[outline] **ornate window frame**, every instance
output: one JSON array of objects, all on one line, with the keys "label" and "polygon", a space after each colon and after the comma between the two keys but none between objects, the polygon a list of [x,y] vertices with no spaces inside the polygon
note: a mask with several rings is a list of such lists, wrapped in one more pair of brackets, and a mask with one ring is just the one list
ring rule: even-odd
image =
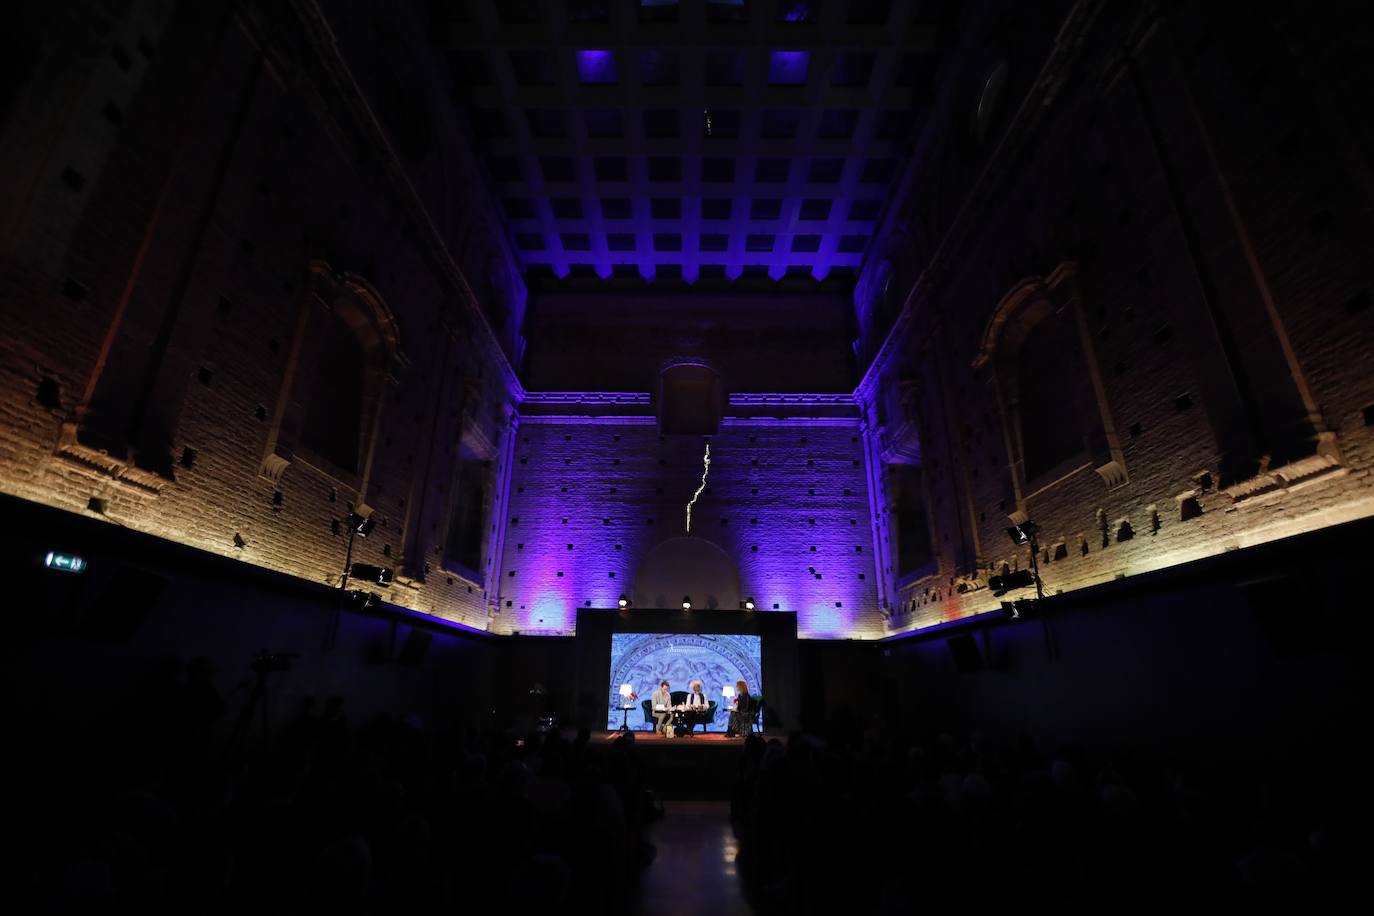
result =
[{"label": "ornate window frame", "polygon": [[[1128,479],[1124,459],[1092,339],[1084,316],[1076,262],[1062,262],[1046,277],[1028,277],[1013,286],[996,306],[984,330],[979,351],[972,364],[975,370],[990,369],[993,387],[1002,421],[1018,514],[1025,514],[1027,499],[1049,489],[1087,467],[1092,467],[1109,490],[1124,485]],[[1029,480],[1025,474],[1024,447],[1021,416],[1015,402],[1017,360],[1022,343],[1037,324],[1055,314],[1063,315],[1077,327],[1087,379],[1097,409],[1095,417],[1091,417],[1080,462],[1069,468],[1069,462]]]},{"label": "ornate window frame", "polygon": [[[408,364],[400,348],[400,330],[393,313],[379,292],[368,281],[358,275],[333,269],[326,261],[314,260],[309,264],[309,280],[299,300],[297,321],[271,420],[259,474],[275,483],[295,463],[356,493],[360,501],[367,490],[388,389],[397,384],[397,373]],[[312,322],[321,309],[341,316],[359,338],[367,357],[361,403],[359,459],[357,470],[344,468],[316,453],[299,440],[308,403],[311,381],[300,369]]]}]

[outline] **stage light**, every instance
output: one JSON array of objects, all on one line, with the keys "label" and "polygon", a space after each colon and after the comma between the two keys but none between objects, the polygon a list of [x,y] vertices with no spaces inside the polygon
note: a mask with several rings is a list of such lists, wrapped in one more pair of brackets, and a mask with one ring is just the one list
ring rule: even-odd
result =
[{"label": "stage light", "polygon": [[346,594],[346,602],[356,611],[363,611],[372,609],[377,607],[381,600],[381,596],[376,593],[357,590],[349,590]]},{"label": "stage light", "polygon": [[630,607],[631,603],[627,596],[623,594],[621,594],[618,599],[618,606],[621,608],[626,608]]},{"label": "stage light", "polygon": [[690,610],[692,606],[690,596],[684,596],[682,603],[682,608],[685,610]]},{"label": "stage light", "polygon": [[347,521],[350,528],[358,537],[367,537],[375,527],[374,510],[365,504],[360,503],[350,512]]},{"label": "stage light", "polygon": [[1005,529],[1012,542],[1016,544],[1026,544],[1038,534],[1039,529],[1036,523],[1029,520],[1018,525],[1014,525],[1010,526]]},{"label": "stage light", "polygon": [[356,579],[386,587],[392,584],[394,574],[392,569],[375,565],[359,563],[353,563],[350,569],[350,577]]},{"label": "stage light", "polygon": [[749,597],[742,601],[740,605],[742,609],[753,611],[756,606],[753,598]]},{"label": "stage light", "polygon": [[1039,606],[1035,599],[1019,599],[1013,602],[1003,601],[1001,607],[1004,618],[1009,621],[1016,622],[1035,616]]},{"label": "stage light", "polygon": [[1031,586],[1035,584],[1035,578],[1031,571],[1022,569],[1002,575],[990,576],[988,580],[989,587],[995,597],[999,597],[1012,590]]}]

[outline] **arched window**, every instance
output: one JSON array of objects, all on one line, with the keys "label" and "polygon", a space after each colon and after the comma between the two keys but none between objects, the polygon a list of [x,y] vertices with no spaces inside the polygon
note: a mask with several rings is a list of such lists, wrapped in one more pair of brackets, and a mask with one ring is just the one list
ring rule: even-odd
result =
[{"label": "arched window", "polygon": [[460,444],[458,458],[454,468],[447,536],[444,547],[444,558],[449,567],[469,579],[480,584],[484,582],[483,563],[489,504],[491,500],[492,474],[491,461],[465,441]]},{"label": "arched window", "polygon": [[336,315],[319,315],[316,344],[318,353],[314,372],[305,397],[305,409],[300,432],[300,444],[344,470],[358,472],[362,442],[362,406],[367,369],[367,354],[354,329]]},{"label": "arched window", "polygon": [[1088,405],[1080,403],[1084,394],[1082,356],[1073,314],[1052,313],[1047,315],[1026,333],[1015,356],[1015,408],[1018,413],[1026,480],[1032,480],[1082,454],[1086,447],[1083,435],[1082,409]]},{"label": "arched window", "polygon": [[292,461],[302,461],[345,483],[365,485],[385,392],[395,370],[402,364],[398,329],[389,309],[374,288],[357,276],[334,271],[320,261],[312,265],[312,285],[305,297],[268,443],[262,473],[275,480]]},{"label": "arched window", "polygon": [[935,571],[934,555],[922,468],[914,464],[890,464],[885,467],[890,515],[893,521],[892,534],[895,538],[896,575],[899,580],[927,575]]},{"label": "arched window", "polygon": [[699,364],[676,364],[664,369],[660,377],[659,404],[659,427],[662,434],[715,435],[718,430],[724,406],[724,395],[717,372],[708,366]]},{"label": "arched window", "polygon": [[1030,278],[1015,286],[996,307],[985,331],[975,368],[990,368],[1012,455],[1013,483],[1018,500],[1089,462],[1110,487],[1126,482],[1124,466],[1089,339],[1082,332],[1073,264],[1063,264],[1047,278]]}]

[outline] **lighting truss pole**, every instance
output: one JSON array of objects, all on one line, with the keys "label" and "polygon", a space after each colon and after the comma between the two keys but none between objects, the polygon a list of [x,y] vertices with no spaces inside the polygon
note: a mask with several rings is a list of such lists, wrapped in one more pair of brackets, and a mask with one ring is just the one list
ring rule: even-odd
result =
[{"label": "lighting truss pole", "polygon": [[[358,536],[366,537],[373,525],[372,510],[364,505],[354,507],[347,518],[348,534],[345,560],[333,613],[327,629],[322,648],[327,650],[334,648],[339,624],[347,596],[347,589],[352,563],[351,559],[354,546],[354,539]],[[358,510],[365,510],[366,515]]]},{"label": "lighting truss pole", "polygon": [[1058,652],[1048,621],[1044,601],[1045,596],[1044,587],[1039,568],[1038,526],[1031,524],[1022,527],[1029,543],[1032,574],[1036,592],[1035,606],[1036,614],[1040,620],[1045,641],[1047,656],[1051,659],[1057,658]]}]

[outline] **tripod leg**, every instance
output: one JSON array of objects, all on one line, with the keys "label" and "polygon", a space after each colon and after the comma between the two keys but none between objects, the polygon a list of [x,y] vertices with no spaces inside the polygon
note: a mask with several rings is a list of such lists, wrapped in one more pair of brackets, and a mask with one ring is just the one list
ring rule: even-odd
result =
[{"label": "tripod leg", "polygon": [[258,672],[256,681],[234,726],[226,743],[224,755],[230,757],[242,750],[247,738],[253,715],[263,695],[265,689],[264,676]]},{"label": "tripod leg", "polygon": [[260,702],[262,737],[262,744],[265,753],[269,748],[269,724],[270,720],[268,698],[265,680],[264,678],[263,688],[260,693]]}]

